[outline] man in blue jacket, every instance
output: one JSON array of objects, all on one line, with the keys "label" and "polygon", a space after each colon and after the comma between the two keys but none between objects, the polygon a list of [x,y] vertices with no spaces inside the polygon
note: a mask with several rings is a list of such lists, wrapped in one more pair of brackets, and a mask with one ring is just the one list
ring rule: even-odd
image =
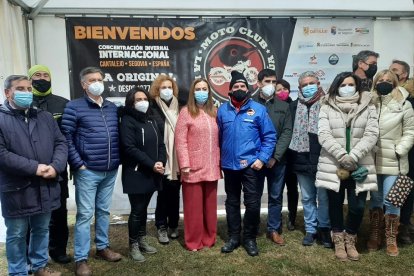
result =
[{"label": "man in blue jacket", "polygon": [[[6,99],[4,105],[0,105],[0,197],[2,212],[7,229],[6,238],[6,252],[8,264],[8,271],[10,275],[27,275],[27,256],[32,266],[31,270],[37,275],[58,276],[62,273],[52,271],[46,268],[48,260],[49,225],[52,210],[60,208],[60,195],[59,174],[65,170],[68,151],[65,138],[61,133],[57,124],[50,113],[32,107],[33,97],[31,83],[27,76],[13,75],[7,77],[4,84]],[[29,250],[26,256],[26,237],[29,224],[31,228]]]},{"label": "man in blue jacket", "polygon": [[66,106],[62,120],[62,129],[67,139],[69,152],[68,162],[74,175],[75,195],[77,208],[74,243],[75,275],[91,275],[92,271],[87,263],[88,255],[90,248],[90,226],[92,218],[95,214],[95,229],[96,257],[112,262],[121,260],[121,255],[109,249],[109,239],[108,234],[110,205],[120,160],[118,144],[118,126],[117,107],[112,103],[100,97],[104,90],[104,74],[99,68],[87,67],[80,72],[80,80],[85,93],[84,97],[69,102]]},{"label": "man in blue jacket", "polygon": [[227,216],[228,233],[229,239],[221,249],[222,253],[230,253],[240,245],[241,225],[240,203],[241,189],[244,194],[245,213],[243,221],[243,245],[249,256],[258,256],[258,251],[256,239],[260,221],[260,209],[264,183],[264,176],[261,170],[264,164],[267,164],[273,153],[276,142],[276,131],[265,107],[249,98],[248,83],[244,76],[239,72],[233,70],[229,90],[230,101],[220,106],[217,117],[220,132],[221,164],[224,173],[225,189],[227,196],[225,204]]}]

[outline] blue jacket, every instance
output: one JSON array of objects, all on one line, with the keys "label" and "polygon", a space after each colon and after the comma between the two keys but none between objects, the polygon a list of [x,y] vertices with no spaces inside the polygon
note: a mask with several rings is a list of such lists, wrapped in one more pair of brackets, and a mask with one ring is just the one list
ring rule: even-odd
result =
[{"label": "blue jacket", "polygon": [[85,96],[71,101],[65,107],[61,125],[63,134],[66,136],[69,151],[68,162],[72,170],[77,170],[84,164],[87,169],[99,171],[110,171],[118,168],[120,162],[119,147],[118,122],[117,107],[112,103],[106,100],[103,101],[102,107],[95,103],[85,94]]},{"label": "blue jacket", "polygon": [[29,109],[26,115],[21,111],[12,109],[6,101],[6,105],[0,105],[0,198],[3,217],[10,218],[17,218],[50,212],[60,207],[60,186],[58,183],[58,176],[54,179],[45,179],[36,175],[37,168],[39,164],[51,165],[56,171],[58,175],[66,169],[67,153],[67,147],[65,138],[61,133],[57,124],[50,113],[33,108]]},{"label": "blue jacket", "polygon": [[266,164],[272,155],[276,144],[276,131],[270,118],[267,112],[266,107],[250,99],[237,112],[234,106],[229,102],[222,104],[218,110],[217,118],[220,134],[221,160],[221,166],[223,169],[240,170],[250,166],[257,158]]}]

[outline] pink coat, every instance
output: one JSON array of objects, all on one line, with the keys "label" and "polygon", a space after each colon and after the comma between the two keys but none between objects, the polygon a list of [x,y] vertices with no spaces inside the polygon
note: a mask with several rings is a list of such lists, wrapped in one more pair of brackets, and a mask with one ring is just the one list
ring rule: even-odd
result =
[{"label": "pink coat", "polygon": [[191,183],[206,181],[215,181],[221,178],[219,140],[219,133],[216,119],[211,117],[202,110],[200,110],[200,114],[195,118],[191,117],[186,106],[181,111],[178,118],[175,131],[175,146],[178,159],[179,169],[190,167],[190,174],[181,176],[181,181]]}]

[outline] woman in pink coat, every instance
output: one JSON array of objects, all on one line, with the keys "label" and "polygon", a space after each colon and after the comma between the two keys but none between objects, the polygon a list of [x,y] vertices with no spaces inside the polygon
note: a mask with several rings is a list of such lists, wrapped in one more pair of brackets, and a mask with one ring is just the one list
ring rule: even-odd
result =
[{"label": "woman in pink coat", "polygon": [[189,92],[188,103],[181,111],[177,121],[175,133],[175,144],[181,176],[184,210],[184,229],[185,243],[187,250],[196,251],[205,247],[211,247],[216,243],[217,221],[217,182],[221,178],[218,127],[216,121],[216,109],[213,104],[213,100],[208,82],[204,79],[198,79],[193,82]]}]

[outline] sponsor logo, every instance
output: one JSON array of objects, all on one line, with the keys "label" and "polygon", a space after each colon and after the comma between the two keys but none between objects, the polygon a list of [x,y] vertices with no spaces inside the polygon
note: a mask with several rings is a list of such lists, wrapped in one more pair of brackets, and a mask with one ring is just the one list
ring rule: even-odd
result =
[{"label": "sponsor logo", "polygon": [[371,45],[369,44],[355,43],[351,42],[350,45],[350,47],[371,47]]},{"label": "sponsor logo", "polygon": [[248,82],[252,95],[256,94],[259,89],[257,82],[257,76],[260,71],[265,68],[269,68],[275,70],[277,57],[269,50],[269,45],[261,35],[250,29],[245,27],[241,27],[237,29],[233,27],[228,27],[214,31],[202,41],[195,57],[193,70],[195,74],[196,78],[205,78],[209,80],[215,98],[222,101],[228,101],[229,83],[231,80],[231,72],[236,70],[242,73]]},{"label": "sponsor logo", "polygon": [[255,110],[254,109],[250,109],[247,111],[247,115],[252,116],[255,114]]},{"label": "sponsor logo", "polygon": [[339,62],[339,58],[338,55],[334,54],[333,54],[329,56],[328,61],[331,65],[335,65]]},{"label": "sponsor logo", "polygon": [[366,34],[370,33],[369,32],[369,29],[367,28],[355,28],[355,33]]},{"label": "sponsor logo", "polygon": [[350,45],[350,43],[337,43],[336,46],[341,47],[349,47]]},{"label": "sponsor logo", "polygon": [[314,55],[310,57],[309,65],[310,64],[317,64],[318,63],[316,55],[314,53]]},{"label": "sponsor logo", "polygon": [[298,49],[311,49],[315,47],[315,44],[312,42],[298,42]]},{"label": "sponsor logo", "polygon": [[288,73],[284,74],[284,77],[289,78],[298,77],[299,75],[300,74],[295,72],[293,73]]},{"label": "sponsor logo", "polygon": [[304,28],[303,26],[303,31],[304,35],[319,34],[324,34],[328,33],[328,29],[322,28],[311,28],[307,26],[305,26]]},{"label": "sponsor logo", "polygon": [[317,42],[317,47],[335,47],[335,44],[333,43],[325,43]]},{"label": "sponsor logo", "polygon": [[314,72],[318,77],[320,81],[326,80],[325,76],[326,76],[325,72],[322,70],[316,70],[318,71],[314,71]]}]

